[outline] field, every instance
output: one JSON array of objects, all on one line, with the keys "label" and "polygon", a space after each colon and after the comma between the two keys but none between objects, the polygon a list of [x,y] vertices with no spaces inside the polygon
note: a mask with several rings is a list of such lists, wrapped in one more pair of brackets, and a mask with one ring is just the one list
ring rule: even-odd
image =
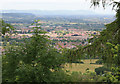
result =
[{"label": "field", "polygon": [[91,64],[89,63],[94,63],[99,59],[95,59],[89,60],[90,59],[86,59],[84,60],[80,60],[84,62],[84,64],[75,63],[67,64],[69,63],[65,64],[64,69],[65,70],[69,70],[70,72],[75,71],[76,71],[80,72],[85,73],[87,68],[89,68],[89,70],[94,71],[95,69],[96,68],[104,66],[102,65],[95,64]]}]

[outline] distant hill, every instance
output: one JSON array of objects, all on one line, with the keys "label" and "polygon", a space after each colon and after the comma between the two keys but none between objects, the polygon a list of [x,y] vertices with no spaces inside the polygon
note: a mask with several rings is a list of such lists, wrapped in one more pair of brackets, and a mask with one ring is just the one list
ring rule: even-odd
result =
[{"label": "distant hill", "polygon": [[37,15],[98,15],[96,13],[92,11],[80,10],[2,10],[2,13],[31,13]]},{"label": "distant hill", "polygon": [[7,17],[25,17],[29,16],[30,17],[34,17],[35,15],[31,13],[2,13],[3,18],[4,16]]},{"label": "distant hill", "polygon": [[34,14],[30,13],[2,13],[2,18],[6,21],[4,22],[11,23],[15,23],[13,22],[18,23],[31,23],[35,20],[36,16]]},{"label": "distant hill", "polygon": [[[102,22],[104,23],[113,21],[114,19],[112,15],[96,15],[91,12],[90,13],[86,13],[89,11],[69,11],[71,10],[64,11],[60,10],[62,11],[48,11],[32,10],[34,11],[30,10],[3,10],[2,13],[2,18],[3,18],[5,22],[10,23],[28,23],[30,24],[34,22],[32,21],[39,19],[45,21],[60,22],[64,22],[66,21],[71,22],[75,22],[79,23],[83,22],[85,23],[98,22]],[[105,18],[107,19],[104,19]]]}]

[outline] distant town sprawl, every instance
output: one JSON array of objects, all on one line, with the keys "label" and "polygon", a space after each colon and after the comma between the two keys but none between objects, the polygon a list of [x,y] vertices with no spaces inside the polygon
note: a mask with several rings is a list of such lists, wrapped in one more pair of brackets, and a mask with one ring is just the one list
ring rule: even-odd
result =
[{"label": "distant town sprawl", "polygon": [[83,46],[88,44],[88,40],[94,36],[99,35],[101,30],[105,29],[104,25],[111,22],[114,18],[110,16],[95,16],[87,17],[89,16],[84,17],[78,16],[37,16],[29,17],[29,15],[25,15],[19,14],[18,17],[15,13],[15,15],[7,14],[3,14],[3,18],[5,22],[9,23],[15,27],[17,29],[15,30],[16,34],[11,35],[10,39],[17,39],[15,40],[19,41],[23,38],[28,38],[32,36],[33,34],[33,30],[32,28],[36,26],[31,24],[34,20],[32,19],[39,19],[41,20],[37,23],[41,24],[41,30],[47,31],[48,32],[44,35],[48,35],[50,38],[48,39],[52,40],[52,44],[55,48],[60,49],[61,49],[60,46],[63,48],[74,48],[78,45],[79,45]]},{"label": "distant town sprawl", "polygon": [[[99,32],[97,31],[89,31],[81,29],[73,29],[75,28],[71,29],[66,29],[68,30],[61,28],[63,27],[57,27],[56,30],[51,31],[47,31],[49,32],[44,35],[48,35],[50,37],[49,39],[53,41],[52,45],[53,44],[55,48],[59,49],[59,45],[60,46],[63,48],[73,48],[77,46],[75,45],[79,45],[83,46],[88,44],[87,40],[93,37],[93,35],[99,35]],[[28,28],[24,28],[18,29],[14,32],[16,32],[16,34],[14,34],[9,38],[14,39],[18,38],[16,39],[28,38],[32,36],[33,35],[32,31],[33,33],[32,27],[36,27],[34,26],[29,26]],[[45,31],[45,28],[44,29]]]}]

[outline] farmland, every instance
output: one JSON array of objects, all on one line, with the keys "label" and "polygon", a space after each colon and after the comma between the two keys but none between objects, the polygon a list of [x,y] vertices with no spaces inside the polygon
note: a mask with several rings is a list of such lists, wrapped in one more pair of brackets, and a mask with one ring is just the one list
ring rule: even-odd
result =
[{"label": "farmland", "polygon": [[74,71],[85,73],[87,68],[89,68],[89,70],[94,71],[95,69],[96,68],[104,66],[102,65],[95,64],[91,64],[89,63],[94,63],[99,59],[90,59],[92,60],[88,59],[83,59],[85,60],[81,60],[85,63],[84,64],[74,63],[68,64],[70,63],[65,64],[64,70],[67,70],[71,72]]}]

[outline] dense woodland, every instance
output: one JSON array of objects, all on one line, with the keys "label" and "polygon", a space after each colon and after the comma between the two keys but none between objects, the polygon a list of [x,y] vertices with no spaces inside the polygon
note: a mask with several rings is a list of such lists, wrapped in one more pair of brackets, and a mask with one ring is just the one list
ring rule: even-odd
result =
[{"label": "dense woodland", "polygon": [[[36,25],[36,27],[33,27],[33,31],[34,35],[29,39],[25,39],[21,42],[17,42],[13,40],[11,40],[11,44],[7,44],[8,40],[13,33],[12,31],[16,30],[10,25],[11,24],[5,23],[2,19],[1,22],[2,24],[1,29],[2,27],[1,36],[4,38],[3,43],[5,45],[1,46],[6,50],[2,52],[2,81],[5,82],[19,82],[17,83],[26,82],[101,82],[114,83],[112,82],[119,83],[120,81],[120,3],[114,1],[113,5],[117,6],[116,9],[116,20],[111,23],[106,25],[106,29],[102,30],[99,36],[94,36],[94,38],[90,39],[89,40],[89,45],[83,47],[79,45],[77,49],[64,49],[58,50],[54,48],[51,44],[53,42],[48,39],[49,37],[45,35],[46,32],[41,30],[40,31],[41,27],[39,27],[38,20],[37,20],[33,23],[30,25]],[[95,70],[95,72],[91,72],[88,68],[86,71],[87,72],[83,74],[79,72],[74,72],[71,74],[67,74],[67,72],[62,69],[64,64],[67,63],[80,62],[81,59],[86,58],[90,59],[93,58],[97,58],[95,57],[99,58],[99,62],[98,60],[97,63],[101,63],[105,65]],[[97,3],[93,0],[93,5],[95,5],[99,3],[98,1]],[[104,5],[105,1],[104,3],[103,1],[103,7]],[[106,73],[103,71],[107,71]],[[44,35],[39,35],[42,34]]]}]

